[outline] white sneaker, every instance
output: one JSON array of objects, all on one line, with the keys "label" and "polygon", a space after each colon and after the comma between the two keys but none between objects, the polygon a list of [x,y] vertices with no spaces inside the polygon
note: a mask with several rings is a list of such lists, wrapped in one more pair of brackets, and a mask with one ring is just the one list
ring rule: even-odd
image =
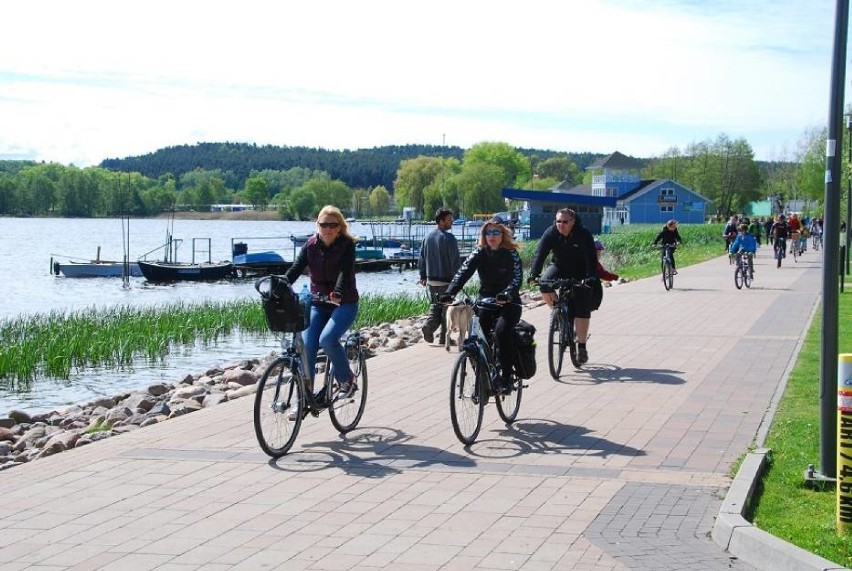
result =
[{"label": "white sneaker", "polygon": [[357,386],[354,378],[349,378],[351,380],[340,383],[336,397],[336,398],[341,399],[345,399],[351,397],[357,390]]}]

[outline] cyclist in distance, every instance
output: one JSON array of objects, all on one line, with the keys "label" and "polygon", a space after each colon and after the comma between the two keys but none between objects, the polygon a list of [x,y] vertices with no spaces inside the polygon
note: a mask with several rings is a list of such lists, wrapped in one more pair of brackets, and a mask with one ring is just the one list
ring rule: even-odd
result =
[{"label": "cyclist in distance", "polygon": [[[541,237],[531,266],[529,283],[537,283],[548,254],[552,254],[551,263],[545,271],[541,281],[569,279],[583,280],[593,286],[597,281],[597,256],[592,235],[577,219],[576,214],[573,209],[565,208],[557,212],[554,226],[547,229]],[[578,345],[577,356],[580,363],[588,363],[588,354],[586,344],[594,300],[592,288],[587,287],[575,287],[572,292],[574,297],[572,309],[574,316],[574,327]],[[552,308],[555,298],[555,294],[551,287],[541,283],[540,290],[544,301]]]},{"label": "cyclist in distance", "polygon": [[[744,224],[741,224],[738,229],[739,230],[738,234],[732,243],[729,249],[729,254],[737,254],[741,252],[753,255],[755,255],[757,250],[758,245],[756,239],[752,234],[748,232],[748,226]],[[752,257],[749,257],[749,269],[753,272],[754,270]]]},{"label": "cyclist in distance", "polygon": [[[300,251],[296,259],[284,276],[292,285],[307,267],[311,294],[328,296],[329,302],[312,302],[310,325],[304,335],[308,371],[311,376],[309,385],[312,389],[318,348],[322,347],[331,362],[333,373],[339,384],[339,398],[349,398],[357,389],[345,351],[340,341],[342,336],[355,320],[358,310],[359,294],[357,290],[354,267],[355,259],[355,242],[348,232],[348,226],[341,211],[336,206],[326,205],[320,212],[317,219],[318,232],[309,238]],[[325,399],[330,401],[335,395],[325,395]]]},{"label": "cyclist in distance", "polygon": [[785,218],[782,214],[777,214],[775,223],[771,227],[769,235],[772,238],[774,246],[780,243],[781,253],[782,258],[786,257],[786,242],[789,230]]},{"label": "cyclist in distance", "polygon": [[455,296],[476,271],[480,281],[479,298],[488,297],[495,297],[498,303],[503,304],[498,316],[493,312],[487,312],[480,316],[480,324],[487,337],[493,329],[496,340],[497,353],[496,357],[501,376],[501,391],[510,392],[512,385],[513,359],[512,352],[508,350],[513,340],[514,327],[520,321],[522,309],[519,291],[522,281],[522,263],[518,253],[519,247],[514,241],[510,229],[492,219],[482,226],[477,246],[464,262],[453,278],[445,293],[438,298],[441,303],[451,303]]},{"label": "cyclist in distance", "polygon": [[[683,242],[677,228],[677,222],[674,220],[669,220],[655,238],[652,245],[662,244],[664,246],[673,246],[682,245]],[[677,275],[676,262],[674,252],[674,248],[670,253],[673,274]]]}]

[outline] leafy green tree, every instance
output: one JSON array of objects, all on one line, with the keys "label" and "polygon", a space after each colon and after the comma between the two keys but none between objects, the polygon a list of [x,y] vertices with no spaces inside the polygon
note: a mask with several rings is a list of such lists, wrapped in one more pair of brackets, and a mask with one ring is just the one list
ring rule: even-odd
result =
[{"label": "leafy green tree", "polygon": [[15,176],[3,171],[0,175],[0,215],[13,216],[20,213],[19,206],[19,199],[15,182]]},{"label": "leafy green tree", "polygon": [[310,191],[314,196],[314,201],[318,211],[321,208],[326,205],[334,205],[341,209],[344,213],[348,211],[352,201],[353,191],[344,182],[323,177],[321,178],[313,178],[309,180],[301,187]]},{"label": "leafy green tree", "polygon": [[500,169],[503,174],[501,187],[522,186],[531,180],[531,168],[529,160],[521,153],[507,143],[501,142],[483,142],[475,145],[464,153],[463,166],[478,164],[492,165]]},{"label": "leafy green tree", "polygon": [[505,171],[496,165],[476,162],[472,164],[464,164],[460,173],[454,177],[453,184],[460,190],[459,211],[463,211],[469,215],[491,213],[501,211],[505,208],[505,203],[502,197],[502,191],[505,179]]},{"label": "leafy green tree", "polygon": [[356,217],[362,217],[369,208],[369,191],[365,189],[356,189],[353,191],[352,208],[352,215]]},{"label": "leafy green tree", "polygon": [[374,214],[379,216],[383,215],[389,211],[391,199],[390,195],[385,187],[380,185],[372,189],[369,198],[369,202],[371,209]]},{"label": "leafy green tree", "polygon": [[247,179],[243,193],[243,198],[257,209],[261,210],[265,210],[269,201],[269,186],[266,178],[259,176],[255,176]]},{"label": "leafy green tree", "polygon": [[[566,156],[558,156],[546,159],[538,163],[534,164],[534,175],[536,175],[541,179],[552,179],[557,181],[556,184],[563,181],[569,181],[576,184],[583,179],[576,164],[571,159]],[[538,187],[548,188],[553,185],[544,186],[543,181],[538,179],[535,186]]]},{"label": "leafy green tree", "polygon": [[401,161],[394,184],[396,202],[398,207],[407,206],[414,207],[418,214],[424,214],[424,189],[439,179],[444,171],[444,163],[441,158],[422,156],[416,158]]},{"label": "leafy green tree", "polygon": [[793,183],[784,195],[787,200],[802,198],[824,202],[825,186],[825,152],[827,137],[827,127],[808,129],[803,135],[798,144],[798,149],[796,161],[799,165]]},{"label": "leafy green tree", "polygon": [[317,211],[315,198],[315,194],[305,185],[296,189],[291,192],[287,202],[289,213],[297,220],[306,220],[312,218]]}]

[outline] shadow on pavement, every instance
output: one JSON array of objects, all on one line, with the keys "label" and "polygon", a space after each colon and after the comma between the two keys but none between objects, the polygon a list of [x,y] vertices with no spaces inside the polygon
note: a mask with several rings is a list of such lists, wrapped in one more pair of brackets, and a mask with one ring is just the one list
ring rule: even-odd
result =
[{"label": "shadow on pavement", "polygon": [[269,464],[279,470],[298,472],[318,471],[330,468],[342,469],[345,473],[371,478],[380,478],[400,473],[405,469],[431,467],[443,465],[455,468],[472,468],[476,466],[476,462],[470,458],[441,449],[419,444],[407,444],[413,437],[398,429],[383,427],[363,427],[341,436],[339,440],[311,443],[311,448],[291,453],[277,460],[271,460]]},{"label": "shadow on pavement", "polygon": [[589,379],[597,384],[608,382],[638,382],[677,385],[684,384],[685,380],[677,375],[683,373],[679,370],[623,368],[614,365],[592,363],[584,365],[582,369],[576,370],[571,374],[571,378],[560,378],[558,382],[564,384],[588,384]]},{"label": "shadow on pavement", "polygon": [[[566,454],[574,456],[597,456],[605,458],[611,455],[642,456],[647,454],[642,450],[603,438],[582,426],[564,425],[550,420],[530,418],[521,420],[500,430],[499,436],[514,440],[517,456],[524,454]],[[488,452],[490,440],[482,440],[471,446],[469,450],[473,456],[493,458]],[[506,447],[498,447],[502,457],[506,455]]]}]

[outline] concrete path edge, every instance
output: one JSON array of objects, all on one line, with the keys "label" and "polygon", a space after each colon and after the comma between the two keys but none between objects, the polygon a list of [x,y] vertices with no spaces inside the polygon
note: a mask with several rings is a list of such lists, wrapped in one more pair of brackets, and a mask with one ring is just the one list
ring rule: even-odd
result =
[{"label": "concrete path edge", "polygon": [[839,571],[848,569],[782,540],[756,527],[742,516],[749,503],[756,485],[766,465],[767,457],[771,451],[767,448],[759,448],[747,454],[730,487],[717,516],[711,535],[714,542],[732,555],[758,569],[769,571]]}]

